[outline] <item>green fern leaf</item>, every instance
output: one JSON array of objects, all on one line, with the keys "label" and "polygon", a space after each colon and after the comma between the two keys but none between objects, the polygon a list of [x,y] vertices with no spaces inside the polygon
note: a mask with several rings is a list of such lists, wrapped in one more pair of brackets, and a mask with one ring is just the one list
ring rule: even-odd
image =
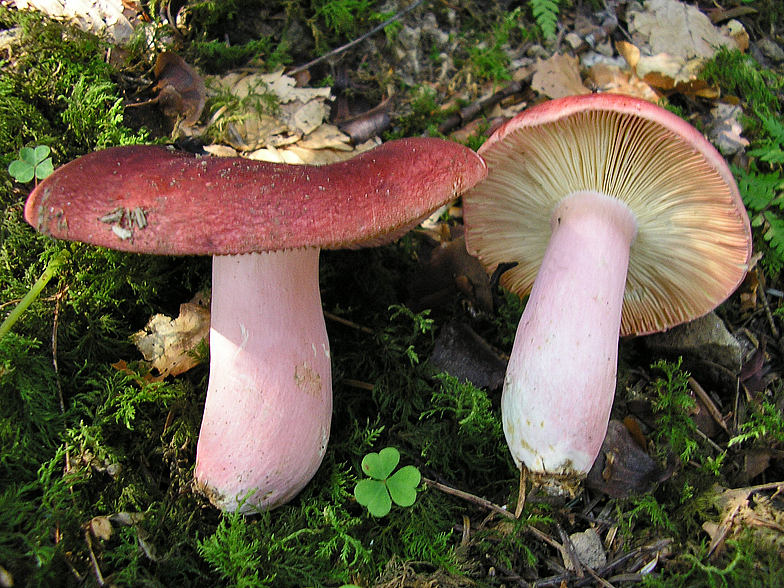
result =
[{"label": "green fern leaf", "polygon": [[784,259],[784,219],[780,219],[771,212],[768,212],[764,215],[767,222],[767,229],[764,235],[764,239],[769,242],[770,246],[775,250],[782,259]]},{"label": "green fern leaf", "polygon": [[748,151],[748,155],[759,158],[761,160],[771,164],[784,164],[784,123],[778,120],[774,117],[769,117],[759,113],[759,115],[765,129],[771,137],[760,147]]},{"label": "green fern leaf", "polygon": [[753,169],[748,171],[741,168],[734,167],[733,169],[744,204],[750,209],[756,212],[764,210],[772,205],[776,205],[780,208],[784,208],[784,199],[776,193],[784,187],[784,182],[778,172],[768,173],[760,173]]},{"label": "green fern leaf", "polygon": [[559,11],[559,7],[558,0],[529,0],[529,4],[531,8],[535,21],[542,31],[543,35],[548,39],[555,37],[556,33]]}]

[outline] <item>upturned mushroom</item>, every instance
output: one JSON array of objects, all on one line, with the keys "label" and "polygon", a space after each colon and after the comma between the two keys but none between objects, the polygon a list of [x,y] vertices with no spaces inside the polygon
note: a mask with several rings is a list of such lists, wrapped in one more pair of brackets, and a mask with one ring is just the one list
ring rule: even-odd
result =
[{"label": "upturned mushroom", "polygon": [[420,138],[391,141],[346,161],[324,166],[292,166],[232,158],[200,157],[155,146],[116,147],[89,154],[59,168],[32,192],[25,206],[25,219],[40,232],[55,237],[139,253],[213,256],[209,385],[197,449],[195,486],[222,510],[249,513],[280,506],[298,493],[314,475],[324,456],[330,430],[332,391],[329,350],[318,285],[319,250],[380,244],[394,239],[486,175],[486,164],[473,151],[449,141]]},{"label": "upturned mushroom", "polygon": [[502,396],[502,421],[508,445],[517,465],[538,484],[557,492],[571,492],[591,468],[605,436],[615,391],[619,335],[641,335],[664,330],[708,313],[734,291],[747,271],[751,251],[750,224],[738,190],[724,159],[696,129],[669,111],[645,101],[620,95],[595,94],[554,100],[524,111],[498,129],[478,151],[488,161],[489,177],[464,194],[464,216],[468,249],[491,271],[506,262],[518,262],[502,276],[503,285],[522,296],[530,293],[513,345]]}]

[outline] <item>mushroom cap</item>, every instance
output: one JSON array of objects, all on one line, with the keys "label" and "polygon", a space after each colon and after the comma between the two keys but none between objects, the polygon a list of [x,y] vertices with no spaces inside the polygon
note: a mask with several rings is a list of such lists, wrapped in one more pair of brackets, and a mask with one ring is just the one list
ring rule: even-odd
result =
[{"label": "mushroom cap", "polygon": [[78,241],[120,250],[159,254],[238,254],[315,246],[325,248],[373,245],[392,240],[485,176],[488,171],[482,158],[468,148],[449,141],[432,138],[411,138],[391,141],[346,161],[322,166],[277,164],[238,158],[202,157],[157,146],[115,147],[85,155],[59,168],[32,191],[25,206],[25,219],[39,231],[56,238]]},{"label": "mushroom cap", "polygon": [[677,116],[650,102],[622,95],[592,94],[553,100],[520,113],[497,130],[479,150],[489,166],[488,177],[463,195],[467,246],[491,272],[503,262],[518,262],[517,266],[503,273],[502,284],[522,296],[530,292],[550,237],[552,212],[563,198],[578,191],[594,190],[626,202],[638,221],[638,233],[631,247],[620,335],[655,333],[706,314],[728,297],[745,277],[751,254],[751,228],[735,181],[723,158],[696,129]]}]

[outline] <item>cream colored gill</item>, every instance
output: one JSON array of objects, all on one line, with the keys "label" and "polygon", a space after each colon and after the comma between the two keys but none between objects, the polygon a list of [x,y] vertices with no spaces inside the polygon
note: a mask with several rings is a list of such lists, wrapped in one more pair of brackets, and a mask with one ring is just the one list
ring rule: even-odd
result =
[{"label": "cream colored gill", "polygon": [[491,269],[504,262],[518,262],[518,266],[504,274],[504,286],[522,295],[530,291],[550,237],[550,217],[558,201],[580,190],[595,190],[623,200],[633,212],[639,224],[638,236],[632,244],[621,333],[626,334],[657,331],[706,313],[730,293],[726,277],[736,275],[746,267],[747,248],[740,216],[736,214],[732,193],[719,173],[708,164],[704,156],[675,133],[650,120],[632,114],[593,110],[574,114],[552,122],[515,130],[484,153],[490,172],[487,179],[478,185],[469,197],[476,200],[471,244],[485,264]]}]

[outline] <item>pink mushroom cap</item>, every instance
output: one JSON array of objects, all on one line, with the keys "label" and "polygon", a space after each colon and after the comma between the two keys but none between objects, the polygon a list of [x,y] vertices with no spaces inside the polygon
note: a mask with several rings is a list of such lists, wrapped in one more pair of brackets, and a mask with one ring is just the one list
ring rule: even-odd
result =
[{"label": "pink mushroom cap", "polygon": [[648,101],[617,94],[588,94],[547,101],[524,111],[498,128],[478,151],[488,163],[489,177],[464,196],[468,247],[492,272],[499,263],[515,261],[519,263],[500,278],[505,287],[523,296],[530,292],[550,236],[550,217],[558,201],[577,190],[593,190],[615,197],[629,206],[640,226],[631,248],[620,335],[627,336],[659,332],[709,313],[734,291],[745,276],[751,255],[751,232],[749,220],[734,179],[723,157],[697,129],[676,115]]},{"label": "pink mushroom cap", "polygon": [[521,296],[530,294],[515,337],[502,395],[502,419],[509,448],[518,466],[531,472],[538,484],[569,493],[590,468],[604,440],[615,391],[619,335],[645,334],[664,330],[710,312],[734,291],[747,273],[751,252],[751,227],[736,184],[724,159],[694,127],[661,107],[639,99],[614,94],[590,94],[549,101],[521,113],[499,128],[478,151],[488,161],[488,177],[463,195],[467,247],[492,272],[502,263],[517,262],[500,278],[505,286]]}]

